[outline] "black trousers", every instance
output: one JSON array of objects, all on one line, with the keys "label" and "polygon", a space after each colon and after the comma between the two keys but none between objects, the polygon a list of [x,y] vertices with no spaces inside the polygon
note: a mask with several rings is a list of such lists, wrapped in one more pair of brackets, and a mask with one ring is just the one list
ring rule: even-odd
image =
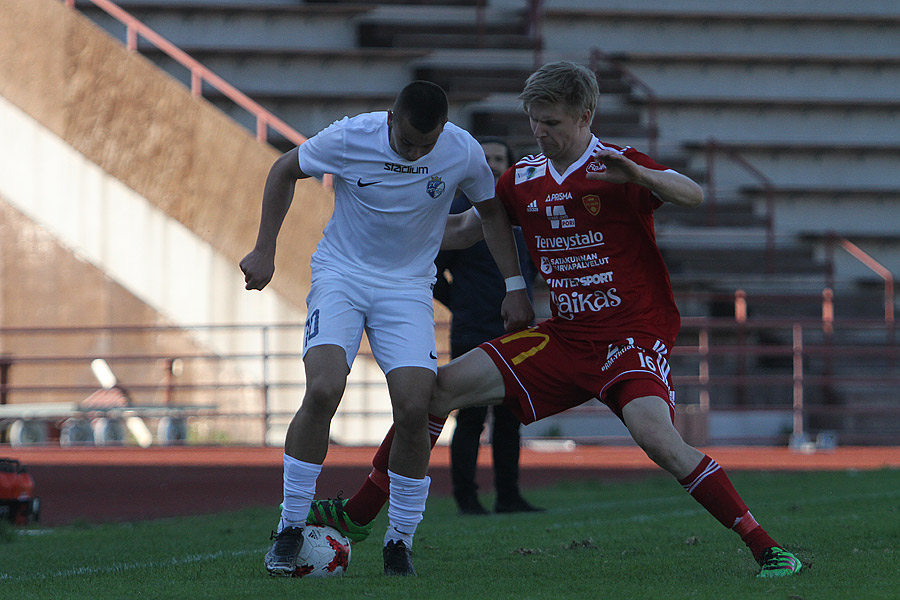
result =
[{"label": "black trousers", "polygon": [[[451,442],[451,473],[454,498],[460,506],[477,498],[476,470],[481,437],[489,412],[493,417],[491,440],[495,487],[497,495],[497,503],[504,504],[513,503],[520,498],[519,480],[520,430],[521,423],[507,407],[500,405],[494,406],[479,406],[460,409],[456,417],[456,425]],[[451,354],[454,358],[468,351],[470,347],[461,348],[451,347]]]}]

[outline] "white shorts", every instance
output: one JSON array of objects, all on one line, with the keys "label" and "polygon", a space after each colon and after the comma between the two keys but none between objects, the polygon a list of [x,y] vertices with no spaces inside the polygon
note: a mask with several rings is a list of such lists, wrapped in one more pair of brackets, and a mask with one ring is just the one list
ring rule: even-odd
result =
[{"label": "white shorts", "polygon": [[345,350],[349,369],[358,353],[363,331],[365,331],[375,360],[385,374],[398,367],[422,367],[437,371],[437,360],[434,330],[434,312],[431,286],[426,284],[406,288],[375,287],[330,274],[314,277],[307,300],[308,314],[305,326],[303,356],[310,348],[321,345],[337,345]]}]

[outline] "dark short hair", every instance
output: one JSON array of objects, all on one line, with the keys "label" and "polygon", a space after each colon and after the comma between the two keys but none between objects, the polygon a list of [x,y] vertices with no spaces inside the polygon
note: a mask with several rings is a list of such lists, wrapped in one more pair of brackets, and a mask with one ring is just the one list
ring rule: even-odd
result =
[{"label": "dark short hair", "polygon": [[396,98],[393,109],[395,116],[406,118],[414,128],[423,133],[429,133],[448,120],[449,104],[446,94],[442,88],[436,84],[427,81],[417,80],[404,87]]},{"label": "dark short hair", "polygon": [[511,167],[515,162],[515,158],[512,150],[509,144],[502,138],[495,136],[486,136],[484,137],[478,138],[478,142],[483,145],[489,143],[501,145],[506,151],[507,163]]}]

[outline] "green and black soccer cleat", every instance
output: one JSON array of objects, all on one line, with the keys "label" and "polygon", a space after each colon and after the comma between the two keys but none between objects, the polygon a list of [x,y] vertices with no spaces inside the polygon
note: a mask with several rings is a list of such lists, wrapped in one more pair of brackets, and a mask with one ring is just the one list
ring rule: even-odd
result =
[{"label": "green and black soccer cleat", "polygon": [[339,531],[353,543],[364,541],[370,534],[372,529],[372,523],[361,525],[354,522],[344,510],[345,500],[337,497],[336,499],[313,500],[307,518],[307,524],[327,525]]},{"label": "green and black soccer cleat", "polygon": [[779,547],[772,547],[765,550],[761,563],[761,570],[758,576],[766,578],[773,577],[781,577],[795,574],[800,571],[802,566],[800,561],[791,553]]}]

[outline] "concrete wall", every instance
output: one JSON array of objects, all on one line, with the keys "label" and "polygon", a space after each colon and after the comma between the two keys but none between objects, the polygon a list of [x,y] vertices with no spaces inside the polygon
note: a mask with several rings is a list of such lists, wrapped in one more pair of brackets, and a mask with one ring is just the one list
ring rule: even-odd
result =
[{"label": "concrete wall", "polygon": [[[278,152],[254,138],[203,99],[192,98],[187,90],[139,55],[132,54],[76,12],[53,0],[5,0],[0,16],[0,284],[0,327],[132,324],[148,325],[302,321],[309,278],[309,260],[334,203],[316,180],[301,181],[280,238],[276,278],[265,292],[245,292],[237,262],[254,244],[265,177]],[[0,351],[13,354],[170,353],[257,351],[259,334],[220,338],[187,332],[163,342],[152,334],[123,341],[96,334],[64,342],[54,339],[0,337]],[[363,423],[336,421],[335,432],[346,444],[379,442],[391,419],[383,385],[344,403],[348,411],[363,405],[389,415]],[[14,366],[12,384],[92,385],[88,365],[54,369]],[[244,364],[194,369],[188,364],[182,384],[202,379],[225,382],[258,381],[259,360]],[[217,392],[206,399],[229,411],[259,410],[260,394],[252,391]],[[302,390],[271,391],[269,410],[290,413],[297,408]],[[258,419],[248,425],[229,422],[227,439],[254,442],[262,439]],[[302,365],[298,361],[271,367],[270,379],[303,381]],[[146,365],[117,371],[123,381],[151,382],[162,375]],[[300,351],[297,331],[269,338],[269,351]],[[269,443],[282,443],[285,420],[268,433]],[[368,371],[370,361],[362,357],[353,371]],[[21,396],[11,402],[62,399]],[[147,395],[140,403],[155,403],[160,399]]]},{"label": "concrete wall", "polygon": [[[204,100],[191,97],[184,88],[140,56],[131,53],[75,11],[54,0],[5,0],[0,16],[0,93],[91,161],[182,224],[235,264],[253,245],[258,222],[261,193],[269,166],[278,153],[258,141]],[[278,274],[272,286],[286,297],[302,301],[309,283],[308,259],[332,210],[332,199],[315,180],[308,180],[298,185],[293,207],[279,240]]]}]

